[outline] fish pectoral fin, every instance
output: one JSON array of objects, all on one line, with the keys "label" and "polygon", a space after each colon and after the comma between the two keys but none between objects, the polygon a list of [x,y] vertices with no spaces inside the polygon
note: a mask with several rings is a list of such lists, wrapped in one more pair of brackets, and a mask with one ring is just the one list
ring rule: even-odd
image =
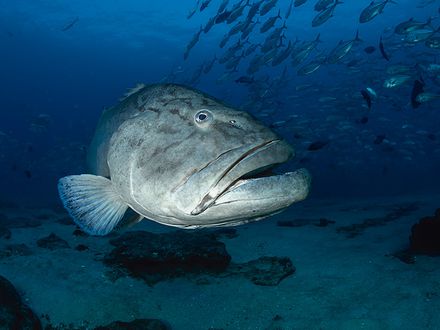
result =
[{"label": "fish pectoral fin", "polygon": [[88,234],[93,235],[105,235],[112,231],[115,227],[122,219],[128,207],[115,190],[110,180],[104,177],[86,174],[74,175],[61,178],[58,183],[58,188],[59,194],[64,206],[77,225]]},{"label": "fish pectoral fin", "polygon": [[137,213],[129,207],[128,209],[121,221],[117,223],[117,230],[124,230],[131,227],[141,221],[144,217],[144,216]]}]

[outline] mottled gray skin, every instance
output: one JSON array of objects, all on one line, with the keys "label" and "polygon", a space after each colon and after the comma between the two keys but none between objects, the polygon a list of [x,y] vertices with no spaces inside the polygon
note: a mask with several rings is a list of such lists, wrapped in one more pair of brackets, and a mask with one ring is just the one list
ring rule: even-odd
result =
[{"label": "mottled gray skin", "polygon": [[[308,193],[310,180],[306,171],[302,170],[284,175],[238,181],[243,175],[270,165],[285,162],[293,153],[292,148],[247,113],[234,110],[214,99],[195,90],[172,84],[148,85],[123,100],[120,104],[105,111],[102,115],[89,150],[88,163],[93,174],[110,178],[113,185],[123,201],[142,216],[166,225],[188,228],[234,225],[258,219],[280,211],[296,201],[304,199]],[[199,123],[194,118],[202,110],[210,119]]]}]

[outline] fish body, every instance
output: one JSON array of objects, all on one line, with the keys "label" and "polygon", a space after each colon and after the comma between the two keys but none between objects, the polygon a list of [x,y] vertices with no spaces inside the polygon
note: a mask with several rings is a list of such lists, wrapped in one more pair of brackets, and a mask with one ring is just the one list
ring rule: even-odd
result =
[{"label": "fish body", "polygon": [[425,41],[425,45],[430,48],[435,49],[440,49],[440,37],[437,36],[433,36],[431,37]]},{"label": "fish body", "polygon": [[298,7],[306,3],[308,1],[306,0],[295,0],[294,3],[294,7]]},{"label": "fish body", "polygon": [[293,47],[291,41],[289,41],[289,43],[287,47],[281,50],[280,51],[273,59],[272,64],[272,66],[275,66],[280,64],[289,57],[292,51]]},{"label": "fish body", "polygon": [[239,64],[241,60],[244,56],[243,54],[240,56],[238,56],[230,58],[226,63],[225,66],[226,69],[236,71]]},{"label": "fish body", "polygon": [[231,14],[233,12],[229,11],[226,11],[226,10],[221,13],[216,15],[215,24],[220,24],[226,21]]},{"label": "fish body", "polygon": [[333,4],[334,0],[320,0],[315,4],[314,9],[314,10],[319,12],[324,10],[332,4]]},{"label": "fish body", "polygon": [[309,63],[298,69],[297,74],[300,75],[308,75],[316,71],[320,68],[323,63],[323,60],[314,60]]},{"label": "fish body", "polygon": [[247,21],[241,22],[241,21],[237,23],[229,30],[228,34],[231,36],[236,34],[244,29],[248,23]]},{"label": "fish body", "polygon": [[199,81],[204,69],[204,65],[203,63],[197,67],[194,71],[192,76],[191,77],[187,82],[188,85],[192,86],[196,85]]},{"label": "fish body", "polygon": [[316,151],[320,150],[329,144],[329,141],[327,140],[317,140],[319,141],[315,141],[310,144],[309,145],[307,149],[309,151]]},{"label": "fish body", "polygon": [[293,5],[294,0],[291,0],[288,8],[284,17],[286,19],[288,19],[290,16],[292,11]]},{"label": "fish body", "polygon": [[203,30],[202,26],[201,25],[199,31],[195,33],[193,37],[188,44],[186,48],[186,51],[184,56],[185,60],[188,56],[189,52],[196,44],[199,41],[200,35]]},{"label": "fish body", "polygon": [[411,18],[408,20],[398,24],[395,28],[394,31],[395,33],[400,35],[404,35],[416,30],[423,29],[423,28],[431,26],[432,19],[431,17],[426,21],[428,22],[418,22]]},{"label": "fish body", "polygon": [[392,0],[383,0],[385,1],[378,2],[372,1],[369,6],[366,7],[361,13],[359,18],[359,22],[361,23],[365,23],[370,21],[378,15],[382,13],[387,3],[389,2],[396,3]]},{"label": "fish body", "polygon": [[281,19],[280,12],[280,10],[279,10],[277,15],[269,18],[261,27],[260,30],[261,33],[265,33],[266,32],[271,28],[273,27],[275,23],[278,18]]},{"label": "fish body", "polygon": [[376,99],[377,98],[377,94],[372,88],[368,87],[365,89],[368,93],[369,93],[371,97]]},{"label": "fish body", "polygon": [[255,55],[257,56],[253,57],[249,64],[249,65],[246,72],[250,75],[253,74],[258,71],[263,63],[263,56],[261,55]]},{"label": "fish body", "polygon": [[90,174],[72,175],[59,179],[58,189],[62,202],[75,222],[86,232],[93,235],[106,235],[123,222],[126,211],[130,209],[138,215],[137,220],[146,218],[165,225],[188,229],[237,225],[258,220],[280,211],[297,201],[304,199],[309,192],[310,176],[304,169],[284,174],[258,177],[258,173],[288,160],[293,154],[293,149],[271,130],[258,122],[247,113],[233,109],[201,92],[181,85],[169,84],[156,84],[142,88],[102,114],[89,149],[88,158]]},{"label": "fish body", "polygon": [[278,48],[273,48],[273,49],[263,55],[262,59],[262,63],[264,64],[268,64],[269,63],[276,57],[278,52]]},{"label": "fish body", "polygon": [[423,103],[418,100],[418,96],[423,93],[424,93],[424,88],[425,84],[423,80],[421,79],[419,80],[415,80],[413,86],[411,93],[411,104],[413,109],[416,109]]},{"label": "fish body", "polygon": [[315,39],[315,40],[308,42],[304,43],[292,51],[292,56],[291,54],[293,64],[296,65],[302,63],[318,45],[320,41],[320,35],[319,33]]},{"label": "fish body", "polygon": [[385,60],[389,61],[389,57],[384,48],[382,36],[380,37],[379,48],[382,56]]},{"label": "fish body", "polygon": [[439,100],[440,98],[440,94],[436,94],[428,92],[424,92],[419,94],[416,96],[416,101],[420,103],[424,103],[429,102],[435,100]]},{"label": "fish body", "polygon": [[265,15],[273,8],[274,8],[277,2],[277,0],[268,0],[265,4],[264,3],[260,9],[260,16],[264,16]]},{"label": "fish body", "polygon": [[426,28],[414,30],[405,35],[405,41],[409,43],[416,43],[425,41],[429,39],[435,35],[433,34],[435,34],[440,31],[440,26],[437,30],[430,28],[432,27],[426,27]]},{"label": "fish body", "polygon": [[261,0],[261,1],[253,3],[250,8],[247,15],[247,20],[252,20],[252,19],[258,12],[260,8],[260,5],[266,0]]},{"label": "fish body", "polygon": [[411,79],[411,76],[409,75],[396,75],[384,81],[383,87],[388,88],[393,88],[398,87],[407,82]]},{"label": "fish body", "polygon": [[220,42],[219,47],[222,48],[224,47],[229,40],[231,36],[231,34],[230,36],[227,32],[227,34],[225,34]]},{"label": "fish body", "polygon": [[250,84],[254,82],[254,78],[252,77],[246,76],[242,76],[238,78],[234,81],[237,83],[248,84]]},{"label": "fish body", "polygon": [[247,5],[248,5],[249,1],[250,0],[247,0],[246,4],[242,5],[241,6],[242,1],[238,3],[227,18],[226,20],[227,24],[229,24],[235,21],[238,17],[242,16],[244,10]]},{"label": "fish body", "polygon": [[210,18],[203,29],[203,31],[205,34],[209,32],[210,30],[214,25],[216,20],[216,16],[214,16]]},{"label": "fish body", "polygon": [[281,43],[281,39],[279,38],[271,38],[267,37],[264,42],[261,46],[261,52],[266,53],[278,47]]},{"label": "fish body", "polygon": [[378,134],[373,142],[374,144],[378,145],[380,144],[385,140],[386,136],[385,134],[379,134],[379,136]]},{"label": "fish body", "polygon": [[338,4],[342,3],[341,1],[337,0],[336,1],[334,4],[318,13],[314,18],[312,21],[312,27],[316,27],[321,25],[326,22],[326,21],[332,17],[335,9]]},{"label": "fish body", "polygon": [[187,19],[189,19],[196,13],[197,9],[197,7],[193,9],[187,14],[186,18],[187,16]]},{"label": "fish body", "polygon": [[65,32],[69,30],[79,21],[79,17],[76,17],[64,27],[60,30],[64,32]]},{"label": "fish body", "polygon": [[425,70],[429,73],[432,74],[436,74],[440,73],[440,64],[432,63],[430,64],[429,64],[423,69]]},{"label": "fish body", "polygon": [[327,58],[327,62],[331,64],[335,64],[336,63],[345,56],[347,55],[352,48],[356,42],[360,41],[359,35],[357,31],[355,38],[356,39],[350,40],[345,42],[341,41],[339,43],[330,53]]},{"label": "fish body", "polygon": [[197,11],[198,7],[200,3],[200,0],[197,0],[195,7],[187,14],[187,19],[190,19]]},{"label": "fish body", "polygon": [[258,23],[259,23],[258,21],[256,22],[247,21],[247,25],[244,26],[242,31],[240,39],[241,38],[243,40],[247,39],[250,34]]},{"label": "fish body", "polygon": [[366,90],[361,90],[361,94],[365,101],[366,101],[368,109],[371,110],[372,104],[372,99],[370,93]]},{"label": "fish body", "polygon": [[283,31],[287,28],[286,25],[286,21],[284,21],[282,26],[274,29],[273,30],[267,37],[266,40],[272,39],[273,40],[279,40],[282,36]]},{"label": "fish body", "polygon": [[229,2],[229,0],[223,0],[219,7],[217,11],[217,15],[219,15],[224,12]]},{"label": "fish body", "polygon": [[209,73],[212,69],[212,68],[217,60],[217,58],[215,55],[214,58],[204,66],[203,73],[205,74]]},{"label": "fish body", "polygon": [[386,70],[386,73],[392,75],[409,73],[413,71],[413,68],[410,67],[406,65],[391,65],[393,66],[389,66]]},{"label": "fish body", "polygon": [[257,44],[251,44],[245,51],[245,57],[248,56],[256,51],[256,49],[261,45]]},{"label": "fish body", "polygon": [[243,42],[242,44],[240,40],[239,41],[227,49],[227,50],[219,61],[220,64],[222,64],[228,61],[230,58],[235,57],[236,52],[242,49],[243,47]]},{"label": "fish body", "polygon": [[216,81],[217,83],[221,83],[226,81],[230,81],[232,79],[232,75],[233,75],[237,72],[235,71],[225,71]]},{"label": "fish body", "polygon": [[366,46],[368,47],[364,48],[365,53],[369,54],[373,54],[371,53],[375,52],[376,48],[373,46]]},{"label": "fish body", "polygon": [[208,7],[211,1],[212,0],[206,0],[203,2],[202,3],[200,7],[200,12],[201,12]]}]

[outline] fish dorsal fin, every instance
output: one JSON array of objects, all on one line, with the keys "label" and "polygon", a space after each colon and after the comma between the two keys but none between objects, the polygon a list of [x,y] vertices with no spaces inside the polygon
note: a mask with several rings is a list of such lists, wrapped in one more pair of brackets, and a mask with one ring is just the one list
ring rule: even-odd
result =
[{"label": "fish dorsal fin", "polygon": [[107,234],[114,229],[123,217],[128,207],[114,188],[112,182],[108,179],[104,177],[87,174],[81,175],[74,175],[61,178],[58,183],[58,188],[59,194],[64,206],[77,225],[88,234],[102,236]]},{"label": "fish dorsal fin", "polygon": [[127,90],[127,91],[123,96],[123,97],[119,99],[119,101],[123,101],[132,95],[136,93],[146,86],[146,85],[142,83],[138,83],[135,87],[132,88]]}]

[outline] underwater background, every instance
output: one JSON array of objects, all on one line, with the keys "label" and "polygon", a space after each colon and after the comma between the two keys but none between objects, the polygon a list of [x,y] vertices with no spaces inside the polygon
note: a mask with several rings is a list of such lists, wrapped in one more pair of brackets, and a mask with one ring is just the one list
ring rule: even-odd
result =
[{"label": "underwater background", "polygon": [[[100,1],[0,0],[0,82],[1,98],[0,147],[0,213],[4,218],[41,219],[37,227],[27,220],[20,228],[5,220],[0,225],[10,229],[9,236],[1,234],[0,273],[13,283],[46,328],[72,323],[71,328],[91,328],[118,320],[153,318],[165,319],[169,328],[182,329],[439,329],[440,289],[438,259],[424,256],[414,264],[414,252],[406,250],[412,226],[425,216],[432,216],[440,205],[440,0],[353,1],[239,0]],[[207,93],[240,110],[247,111],[294,146],[296,155],[281,170],[307,167],[313,178],[309,199],[266,221],[237,228],[235,232],[217,234],[231,236],[224,242],[234,262],[244,262],[269,255],[291,257],[299,275],[274,284],[276,289],[291,280],[294,290],[287,284],[280,292],[263,290],[268,287],[218,277],[212,282],[203,279],[190,284],[181,279],[153,286],[113,278],[100,287],[104,266],[97,266],[92,256],[82,261],[79,250],[39,252],[36,241],[54,232],[72,247],[84,245],[96,255],[111,253],[107,241],[76,235],[71,242],[73,227],[54,221],[68,218],[58,198],[57,180],[66,175],[86,173],[86,152],[102,110],[115,105],[124,94],[139,83],[150,84],[162,82],[183,84]],[[145,221],[132,229],[163,233],[171,229]],[[12,328],[3,318],[0,307],[0,329]],[[339,226],[337,230],[315,232],[328,225]],[[347,313],[353,301],[367,302]],[[17,244],[26,244],[31,249],[17,252]],[[16,328],[38,329],[37,323]],[[427,255],[439,254],[440,248],[434,247]],[[378,227],[362,237],[363,229]],[[84,297],[92,288],[100,292]],[[319,267],[326,259],[330,268]],[[67,307],[61,308],[57,302],[63,300]],[[328,287],[341,288],[329,293]],[[295,217],[300,221],[285,224]],[[188,302],[189,297],[196,299],[197,303]]]},{"label": "underwater background", "polygon": [[[438,48],[426,47],[425,42],[407,43],[404,36],[393,33],[396,25],[411,18],[424,22],[432,15],[434,28],[438,26],[438,1],[425,2],[404,0],[387,4],[382,13],[367,23],[359,24],[359,15],[370,1],[354,1],[337,5],[331,18],[319,27],[312,27],[311,22],[316,14],[313,0],[294,8],[286,22],[283,43],[285,48],[290,40],[299,49],[303,43],[313,41],[320,33],[320,42],[300,64],[294,66],[291,55],[279,65],[262,65],[255,73],[247,74],[249,63],[259,50],[241,59],[236,71],[224,79],[225,64],[214,63],[212,70],[191,81],[200,66],[223,54],[240,39],[240,33],[235,34],[224,48],[219,47],[220,42],[235,23],[216,24],[206,33],[202,32],[199,40],[184,61],[185,48],[193,36],[217,11],[219,4],[213,0],[206,9],[187,19],[187,15],[197,4],[193,1],[169,1],[165,7],[161,1],[92,1],[21,1],[15,2],[3,1],[1,15],[2,60],[0,64],[2,75],[1,170],[2,198],[37,205],[52,203],[57,199],[56,182],[59,177],[83,171],[85,152],[103,108],[115,105],[125,92],[139,83],[176,82],[189,84],[236,107],[245,109],[267,124],[275,124],[275,131],[294,145],[297,154],[292,163],[301,162],[310,169],[314,178],[312,197],[333,195],[352,196],[438,191],[440,150],[438,100],[431,100],[414,109],[410,106],[413,83],[422,76],[427,85],[426,92],[439,93],[438,79],[439,69],[427,71],[429,65],[438,63]],[[353,39],[358,29],[361,42],[355,44],[348,54],[334,64],[324,64],[316,71],[307,75],[297,75],[298,69],[317,58],[327,55],[340,41]],[[382,87],[386,80],[401,73],[387,74],[387,69],[399,65],[407,66],[402,73],[411,76],[404,84],[391,88]],[[374,89],[378,95],[369,111],[360,92],[368,87]],[[260,33],[258,24],[249,36],[249,44],[263,43],[269,32]],[[277,8],[285,15],[291,1],[280,1],[260,21],[277,14]],[[316,141],[325,141],[329,144],[317,151],[307,151],[309,144]],[[378,45],[381,35],[390,60],[385,60],[380,54]],[[241,76],[254,77],[255,83],[243,84],[235,82]],[[371,55],[363,51],[368,45],[377,48]],[[376,136],[385,135],[383,143],[375,144]],[[368,122],[363,124],[358,121],[368,116]],[[74,25],[65,30],[67,25],[77,19]],[[284,19],[279,19],[275,24],[280,27]]]}]

